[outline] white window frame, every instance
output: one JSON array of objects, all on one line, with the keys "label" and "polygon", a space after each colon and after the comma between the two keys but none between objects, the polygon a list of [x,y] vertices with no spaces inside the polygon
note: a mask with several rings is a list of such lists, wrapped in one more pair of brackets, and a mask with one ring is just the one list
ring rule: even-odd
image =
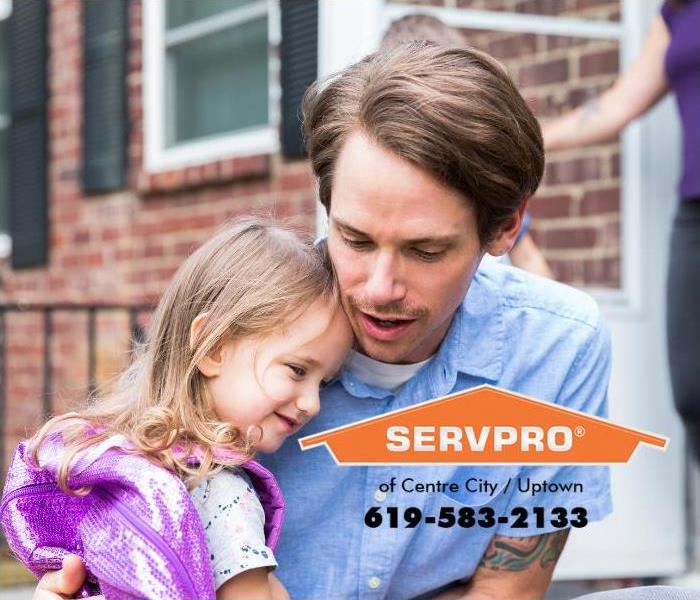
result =
[{"label": "white window frame", "polygon": [[[319,77],[325,77],[378,48],[383,35],[393,21],[410,14],[425,14],[435,16],[448,25],[461,28],[485,29],[494,31],[541,34],[615,40],[619,42],[621,65],[623,69],[633,60],[644,34],[644,26],[635,0],[621,0],[622,18],[620,23],[583,19],[493,11],[407,4],[392,4],[382,0],[368,0],[363,3],[363,10],[334,0],[320,0],[319,63]],[[641,212],[642,208],[638,200],[642,182],[642,141],[639,122],[628,126],[621,138],[622,171],[620,177],[622,191],[620,213],[625,218],[621,220],[621,281],[618,289],[586,287],[586,291],[613,312],[621,311],[628,315],[638,314],[645,309],[642,291]],[[319,206],[317,214],[317,230],[321,236],[326,230],[326,210]]]},{"label": "white window frame", "polygon": [[166,0],[143,0],[143,55],[144,167],[147,172],[154,173],[193,166],[231,157],[274,153],[279,150],[278,127],[279,122],[281,90],[278,82],[279,60],[269,56],[269,80],[268,85],[269,121],[267,125],[243,131],[217,135],[166,147],[166,119],[171,112],[166,108],[166,45],[198,38],[266,14],[268,18],[268,46],[278,45],[280,38],[279,8],[274,0],[262,0],[253,4],[227,11],[182,27],[170,34],[166,33]]},{"label": "white window frame", "polygon": [[[7,231],[0,231],[0,258],[7,258],[11,253],[11,237]],[[12,12],[12,5],[11,0],[0,0],[0,21],[8,19]],[[0,114],[0,129],[8,129],[10,124],[10,118],[9,114]]]}]

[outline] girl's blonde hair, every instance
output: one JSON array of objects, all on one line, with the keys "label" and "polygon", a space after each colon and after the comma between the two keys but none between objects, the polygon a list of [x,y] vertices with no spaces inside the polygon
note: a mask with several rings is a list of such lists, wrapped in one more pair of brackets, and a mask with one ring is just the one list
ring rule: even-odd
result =
[{"label": "girl's blonde hair", "polygon": [[[40,446],[48,434],[62,434],[65,450],[56,479],[63,490],[70,491],[68,483],[72,463],[79,452],[116,434],[123,434],[133,443],[136,452],[175,472],[191,487],[220,466],[239,464],[253,454],[248,433],[218,419],[197,364],[210,352],[230,339],[269,334],[292,321],[320,296],[339,307],[337,285],[325,250],[303,242],[295,233],[261,218],[245,218],[233,222],[194,252],[177,271],[161,298],[149,324],[145,342],[138,348],[132,365],[120,376],[114,392],[93,397],[85,411],[69,413],[49,420],[32,439],[29,460],[37,465]],[[192,341],[190,324],[203,312],[208,316]],[[199,455],[196,463],[189,459],[193,452]]]}]

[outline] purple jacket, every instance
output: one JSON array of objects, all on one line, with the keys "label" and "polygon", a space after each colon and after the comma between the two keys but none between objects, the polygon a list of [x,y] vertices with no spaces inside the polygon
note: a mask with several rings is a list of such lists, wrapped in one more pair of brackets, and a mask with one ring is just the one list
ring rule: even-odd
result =
[{"label": "purple jacket", "polygon": [[[73,488],[89,486],[92,490],[83,496],[67,495],[56,485],[55,470],[63,445],[55,438],[45,440],[40,453],[42,468],[37,469],[24,462],[25,442],[19,445],[9,470],[0,507],[0,519],[10,547],[17,558],[39,577],[49,570],[60,568],[63,556],[70,553],[81,556],[88,570],[88,582],[83,591],[84,596],[99,591],[109,598],[189,599],[196,598],[215,598],[214,580],[202,523],[184,485],[175,475],[140,456],[123,452],[124,437],[115,436],[106,442],[82,452],[70,474],[69,485]],[[274,550],[279,539],[284,512],[284,502],[279,488],[272,474],[256,462],[250,461],[243,465],[253,484],[264,508],[266,544]]]}]

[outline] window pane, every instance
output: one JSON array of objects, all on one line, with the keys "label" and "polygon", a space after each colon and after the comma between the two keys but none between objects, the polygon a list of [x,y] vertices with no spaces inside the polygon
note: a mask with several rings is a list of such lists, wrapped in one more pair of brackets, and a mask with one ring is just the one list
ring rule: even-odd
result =
[{"label": "window pane", "polygon": [[169,109],[168,146],[179,142],[268,124],[268,46],[267,17],[180,45],[168,51],[168,98],[167,105]]},{"label": "window pane", "polygon": [[245,5],[253,4],[258,0],[168,0],[167,7],[167,28],[170,29],[204,18],[235,9]]}]

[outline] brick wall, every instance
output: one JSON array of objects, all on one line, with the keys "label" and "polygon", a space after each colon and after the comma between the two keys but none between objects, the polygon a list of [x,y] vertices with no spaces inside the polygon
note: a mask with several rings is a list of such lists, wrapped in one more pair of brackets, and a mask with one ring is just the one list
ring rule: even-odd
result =
[{"label": "brick wall", "polygon": [[[578,150],[554,153],[548,156],[543,184],[530,205],[533,236],[542,249],[557,279],[580,286],[620,287],[620,152],[619,142]],[[535,113],[543,122],[583,103],[611,85],[619,71],[619,46],[615,41],[464,29],[467,42],[490,53],[505,64]],[[620,0],[431,0],[405,2],[394,0],[395,3],[418,4],[428,6],[503,11],[527,14],[611,21],[620,21]]]},{"label": "brick wall", "polygon": [[[286,162],[278,155],[254,156],[223,160],[163,173],[150,174],[143,171],[142,40],[142,12],[140,0],[130,2],[130,44],[128,54],[128,108],[130,123],[128,186],[121,192],[87,197],[81,191],[82,47],[82,8],[80,0],[51,0],[49,23],[49,221],[50,239],[49,262],[47,267],[14,271],[5,263],[0,266],[0,301],[12,303],[97,303],[140,304],[155,302],[167,281],[186,256],[229,218],[257,210],[289,218],[308,231],[314,227],[315,199],[310,170],[307,161]],[[6,321],[7,359],[6,407],[4,425],[6,456],[21,436],[34,429],[41,420],[43,397],[44,322],[41,314],[8,314]],[[52,324],[52,408],[58,412],[83,399],[88,386],[87,313],[56,312]],[[124,313],[98,313],[96,327],[96,373],[99,381],[107,380],[129,360],[128,316]]]},{"label": "brick wall", "polygon": [[[117,193],[85,197],[81,190],[82,41],[80,0],[50,0],[49,125],[49,215],[50,239],[49,264],[44,268],[12,271],[7,264],[0,265],[0,301],[55,304],[61,302],[141,304],[154,302],[181,261],[222,223],[233,216],[259,210],[295,217],[302,226],[312,229],[315,204],[311,175],[306,161],[285,162],[279,155],[240,157],[154,174],[143,171],[142,16],[140,0],[130,2],[130,45],[128,55],[128,88],[130,128],[128,188]],[[617,286],[619,282],[619,144],[610,145],[550,156],[542,190],[532,203],[533,231],[559,279],[577,284]],[[617,46],[612,42],[470,30],[468,40],[504,61],[537,114],[545,120],[577,104],[611,83],[617,71]],[[44,322],[40,314],[8,314],[6,321],[7,359],[7,402],[3,424],[6,454],[40,422],[44,400]],[[83,399],[88,386],[87,314],[58,312],[53,316],[51,331],[52,409],[58,412]],[[614,20],[619,19],[619,0],[444,0],[414,3]],[[129,361],[128,317],[123,313],[99,313],[96,325],[96,373],[99,381],[105,381]]]}]

